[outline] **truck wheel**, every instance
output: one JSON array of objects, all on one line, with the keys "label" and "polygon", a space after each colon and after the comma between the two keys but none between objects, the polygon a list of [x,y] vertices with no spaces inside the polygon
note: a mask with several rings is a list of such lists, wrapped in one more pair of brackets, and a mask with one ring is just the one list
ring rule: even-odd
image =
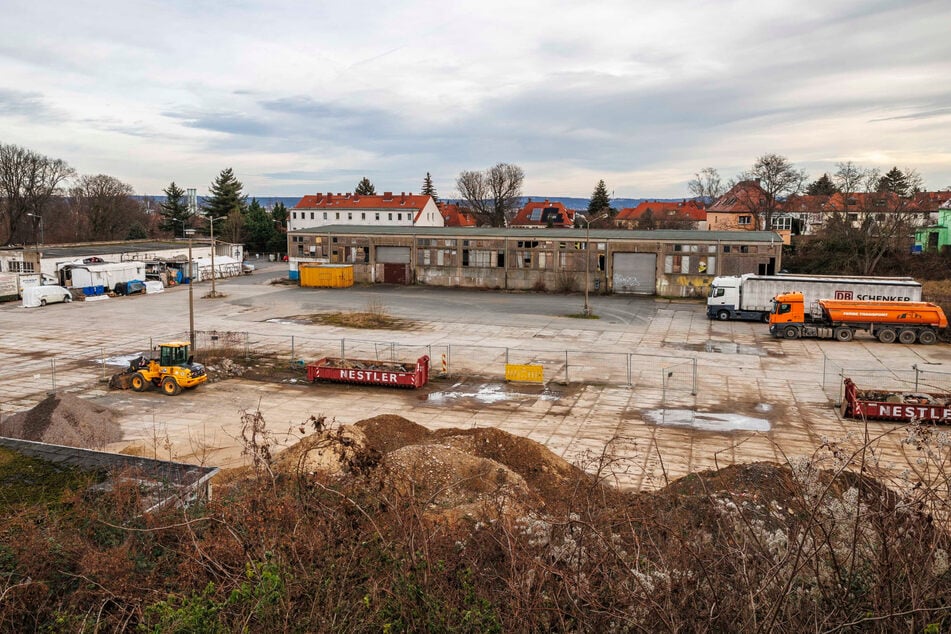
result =
[{"label": "truck wheel", "polygon": [[906,329],[901,331],[898,336],[899,342],[903,344],[911,344],[915,342],[917,335],[915,331]]},{"label": "truck wheel", "polygon": [[783,334],[784,334],[784,338],[789,339],[798,339],[800,334],[799,329],[793,326],[789,326],[784,329]]},{"label": "truck wheel", "polygon": [[132,376],[130,384],[133,390],[137,392],[141,392],[145,391],[146,387],[148,386],[148,382],[145,377],[141,372],[137,372]]},{"label": "truck wheel", "polygon": [[935,343],[937,339],[936,334],[932,331],[928,330],[924,330],[919,333],[918,338],[919,343],[926,345],[930,345]]},{"label": "truck wheel", "polygon": [[839,327],[834,330],[834,336],[837,341],[843,342],[847,342],[852,340],[854,335],[853,331],[847,327]]},{"label": "truck wheel", "polygon": [[181,388],[178,383],[174,378],[167,376],[162,380],[161,385],[161,389],[166,395],[173,396],[180,394]]},{"label": "truck wheel", "polygon": [[721,321],[725,321],[729,320],[730,315],[729,311],[725,310],[721,310],[717,312],[717,319]]},{"label": "truck wheel", "polygon": [[44,297],[43,299],[40,299],[40,306],[45,306],[47,305],[47,301]]},{"label": "truck wheel", "polygon": [[883,343],[893,343],[897,337],[897,333],[892,329],[890,328],[880,329],[877,335],[878,340]]}]

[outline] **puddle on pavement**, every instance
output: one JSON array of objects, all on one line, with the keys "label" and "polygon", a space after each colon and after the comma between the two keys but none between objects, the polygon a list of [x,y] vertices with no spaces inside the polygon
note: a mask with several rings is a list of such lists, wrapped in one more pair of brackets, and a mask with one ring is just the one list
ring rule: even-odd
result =
[{"label": "puddle on pavement", "polygon": [[708,341],[701,344],[688,344],[666,343],[662,347],[701,352],[731,354],[738,354],[763,357],[770,356],[781,356],[771,351],[762,349],[756,346],[744,345],[726,341]]},{"label": "puddle on pavement", "polygon": [[474,386],[457,383],[448,390],[432,392],[419,396],[420,400],[436,404],[460,401],[464,400],[484,404],[492,404],[507,401],[519,401],[528,399],[535,400],[557,400],[559,396],[544,389],[539,393],[527,393],[515,391],[502,384],[486,384]]},{"label": "puddle on pavement", "polygon": [[[739,414],[731,413],[696,412],[692,410],[680,409],[658,409],[644,411],[643,415],[646,420],[658,426],[689,428],[704,431],[724,432],[739,431],[770,431],[771,426],[768,420]],[[768,412],[772,408],[767,404],[760,404],[755,408],[759,411]]]}]

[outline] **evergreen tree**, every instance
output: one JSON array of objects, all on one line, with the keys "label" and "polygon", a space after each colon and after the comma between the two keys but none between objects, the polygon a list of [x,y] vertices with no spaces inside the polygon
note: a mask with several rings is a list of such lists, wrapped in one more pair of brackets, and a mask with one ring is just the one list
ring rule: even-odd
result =
[{"label": "evergreen tree", "polygon": [[903,197],[907,197],[910,193],[909,181],[906,175],[896,166],[879,179],[878,186],[878,190],[882,192],[891,192]]},{"label": "evergreen tree", "polygon": [[835,185],[827,173],[825,173],[818,179],[809,185],[806,191],[807,195],[833,195],[838,191]]},{"label": "evergreen tree", "polygon": [[371,182],[367,177],[363,177],[361,181],[357,185],[354,191],[354,193],[358,195],[367,196],[376,195],[375,188]]},{"label": "evergreen tree", "polygon": [[433,184],[431,176],[429,172],[427,172],[423,182],[421,193],[432,197],[434,201],[438,201],[437,193]]},{"label": "evergreen tree", "polygon": [[186,198],[186,192],[177,186],[174,181],[164,190],[165,200],[160,207],[160,213],[162,217],[160,225],[161,230],[170,232],[174,235],[181,234],[184,238],[184,230],[187,226],[187,222],[190,217],[190,212],[188,208],[188,202]]},{"label": "evergreen tree", "polygon": [[203,208],[206,214],[212,218],[227,218],[236,212],[243,215],[247,207],[247,197],[242,193],[243,187],[242,183],[236,179],[231,168],[227,168],[220,173],[210,188],[210,195],[204,202]]},{"label": "evergreen tree", "polygon": [[276,223],[280,223],[280,226],[286,230],[289,213],[284,203],[279,201],[274,206],[271,212],[272,220]]},{"label": "evergreen tree", "polygon": [[266,252],[276,232],[272,218],[256,199],[252,198],[244,217],[244,225],[245,245],[247,250],[253,252]]},{"label": "evergreen tree", "polygon": [[597,185],[588,204],[587,214],[590,219],[596,215],[607,212],[614,211],[611,209],[610,198],[603,178]]}]

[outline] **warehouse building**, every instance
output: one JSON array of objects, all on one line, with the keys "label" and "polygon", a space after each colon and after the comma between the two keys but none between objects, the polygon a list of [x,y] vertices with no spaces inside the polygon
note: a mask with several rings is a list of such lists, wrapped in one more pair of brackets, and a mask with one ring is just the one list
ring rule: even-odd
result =
[{"label": "warehouse building", "polygon": [[772,274],[781,269],[782,240],[777,233],[766,231],[642,231],[586,229],[536,229],[437,227],[379,227],[333,225],[288,231],[289,278],[297,280],[299,263],[351,264],[355,283],[383,283],[558,292],[584,291],[586,277],[591,291],[606,293],[632,293],[679,297],[702,296],[715,275]]}]

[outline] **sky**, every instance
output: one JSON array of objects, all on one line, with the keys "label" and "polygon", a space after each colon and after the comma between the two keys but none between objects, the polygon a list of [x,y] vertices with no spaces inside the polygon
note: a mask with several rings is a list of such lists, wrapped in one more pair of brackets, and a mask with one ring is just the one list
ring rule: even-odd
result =
[{"label": "sky", "polygon": [[231,167],[249,195],[283,196],[352,191],[364,176],[380,191],[418,192],[428,171],[441,198],[455,197],[455,179],[463,170],[483,170],[503,161],[523,168],[525,195],[589,197],[601,178],[615,197],[672,198],[689,195],[687,183],[702,167],[715,167],[725,180],[749,168],[761,154],[780,153],[814,179],[845,161],[886,171],[893,166],[918,170],[929,190],[951,187],[951,2],[902,0],[602,0],[591,2],[557,0],[353,1],[144,1],[4,0],[0,44],[0,143],[18,145],[67,162],[81,174],[109,174],[133,186],[138,194],[160,195],[171,181],[204,195],[221,170]]}]

